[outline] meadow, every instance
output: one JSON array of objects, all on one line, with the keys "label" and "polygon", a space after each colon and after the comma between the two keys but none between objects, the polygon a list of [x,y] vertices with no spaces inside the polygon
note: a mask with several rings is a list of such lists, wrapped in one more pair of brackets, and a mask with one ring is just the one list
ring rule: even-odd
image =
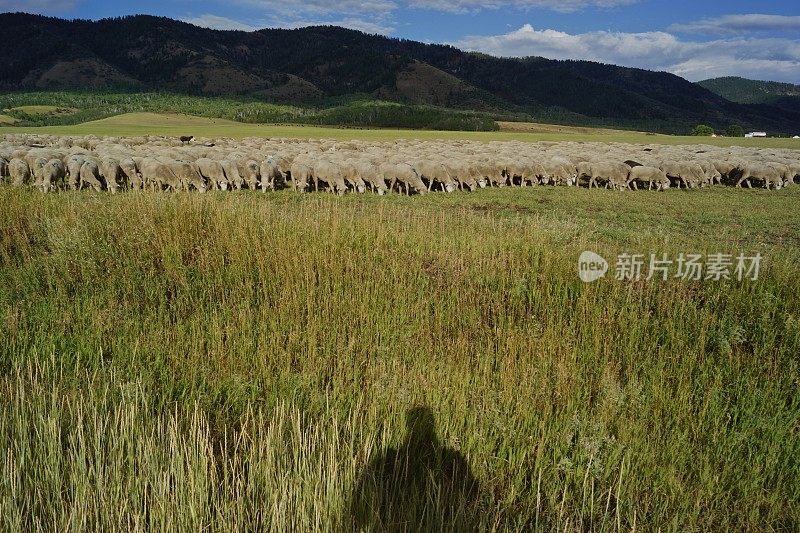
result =
[{"label": "meadow", "polygon": [[[541,187],[419,197],[274,193],[38,193],[0,187],[0,441],[7,443],[0,464],[0,527],[5,530],[228,530],[323,531],[438,529],[517,531],[620,531],[796,530],[800,522],[800,357],[800,188],[770,191],[715,187],[694,191],[620,192]],[[718,253],[764,256],[758,281],[616,281],[612,259],[621,253]],[[382,490],[385,451],[428,449],[407,436],[407,412],[420,405],[430,409],[440,444],[438,457],[400,493],[372,494]],[[577,261],[582,250],[592,250],[612,261],[609,277],[588,285],[578,280]],[[446,486],[444,448],[466,465],[478,484],[461,493]],[[358,490],[389,504],[390,512],[354,510]],[[370,130],[325,130],[331,134],[374,135]]]},{"label": "meadow", "polygon": [[700,143],[716,146],[740,146],[766,148],[787,148],[800,150],[800,140],[788,138],[749,138],[701,137],[654,134],[631,131],[530,123],[517,123],[499,122],[500,131],[446,131],[406,129],[338,127],[295,124],[244,124],[232,120],[180,114],[138,112],[124,114],[74,125],[50,126],[24,126],[0,127],[0,135],[22,133],[65,135],[128,136],[147,135],[159,135],[175,137],[186,135],[209,138],[218,137],[244,138],[250,137],[297,138],[325,138],[342,140],[357,139],[377,141],[389,141],[397,139],[418,139],[422,140],[443,139],[470,140],[489,142],[493,141],[608,142],[677,145],[692,145]]}]

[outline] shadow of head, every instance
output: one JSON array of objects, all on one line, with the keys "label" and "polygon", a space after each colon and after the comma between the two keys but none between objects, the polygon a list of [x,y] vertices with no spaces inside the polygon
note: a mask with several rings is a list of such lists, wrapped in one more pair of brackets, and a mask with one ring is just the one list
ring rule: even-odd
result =
[{"label": "shadow of head", "polygon": [[406,415],[406,442],[412,445],[424,446],[433,448],[438,446],[438,440],[436,434],[434,417],[430,408],[426,406],[418,406],[409,410]]}]

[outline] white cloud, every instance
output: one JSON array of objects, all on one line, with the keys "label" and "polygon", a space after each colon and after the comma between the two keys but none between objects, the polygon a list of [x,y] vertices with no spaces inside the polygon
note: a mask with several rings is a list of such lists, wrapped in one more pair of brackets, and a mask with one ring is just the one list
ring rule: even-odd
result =
[{"label": "white cloud", "polygon": [[80,0],[0,0],[0,12],[23,12],[39,14],[51,14],[64,12],[70,10],[78,4]]},{"label": "white cloud", "polygon": [[256,27],[233,19],[212,14],[205,14],[195,17],[189,17],[182,19],[183,21],[197,26],[220,30],[229,30],[252,31],[260,29]]},{"label": "white cloud", "polygon": [[295,28],[318,25],[336,25],[369,33],[390,34],[394,31],[393,15],[401,6],[393,0],[339,0],[335,1],[317,0],[284,0],[280,3],[269,0],[231,0],[235,3],[253,9],[263,11],[267,27]]},{"label": "white cloud", "polygon": [[725,15],[713,18],[708,18],[684,24],[673,24],[668,29],[675,32],[688,33],[704,33],[725,34],[766,32],[800,31],[800,16],[791,16],[760,14],[739,14],[735,15]]},{"label": "white cloud", "polygon": [[800,82],[800,40],[776,38],[743,38],[723,39],[706,42],[684,41],[668,32],[625,33],[601,31],[578,34],[571,34],[555,30],[536,30],[528,23],[519,29],[506,34],[490,36],[470,36],[452,44],[463,49],[507,57],[540,56],[556,59],[581,59],[672,72],[693,81],[720,76],[734,75],[760,79],[771,79],[796,83]]},{"label": "white cloud", "polygon": [[344,16],[385,16],[395,11],[399,6],[392,0],[340,0],[336,1],[316,0],[285,0],[278,2],[271,0],[233,0],[235,3],[262,10],[267,13],[297,18],[302,17],[315,17],[331,15]]},{"label": "white cloud", "polygon": [[299,13],[321,15],[337,13],[350,15],[379,14],[385,15],[403,8],[417,8],[448,12],[472,12],[487,9],[514,8],[537,8],[563,12],[573,12],[592,7],[609,8],[637,3],[641,0],[307,0],[284,0],[278,3],[271,0],[235,0],[236,3],[275,12],[294,14]]},{"label": "white cloud", "polygon": [[454,13],[476,12],[504,8],[529,9],[537,8],[563,12],[573,12],[592,7],[606,8],[634,4],[641,0],[429,0],[284,0],[278,3],[271,0],[231,0],[237,4],[252,9],[261,10],[270,21],[270,25],[291,28],[319,24],[328,24],[339,25],[369,33],[392,34],[395,27],[395,16],[399,10],[418,9]]},{"label": "white cloud", "polygon": [[339,26],[356,30],[372,34],[381,34],[383,35],[390,34],[395,30],[392,25],[376,21],[371,21],[355,18],[346,18],[335,20],[301,20],[293,21],[287,24],[282,24],[280,27],[292,29],[310,26],[329,25]]},{"label": "white cloud", "polygon": [[593,7],[608,8],[629,5],[639,2],[638,0],[514,0],[409,0],[408,4],[410,7],[455,13],[475,12],[485,9],[496,9],[505,8],[528,9],[537,8],[569,13]]},{"label": "white cloud", "polygon": [[337,19],[293,19],[280,23],[259,21],[256,26],[229,18],[212,14],[204,14],[196,17],[188,17],[181,19],[185,22],[198,26],[213,29],[226,30],[254,31],[264,28],[276,27],[292,29],[310,26],[330,25],[348,28],[368,33],[389,34],[394,31],[394,27],[384,23],[352,17]]}]

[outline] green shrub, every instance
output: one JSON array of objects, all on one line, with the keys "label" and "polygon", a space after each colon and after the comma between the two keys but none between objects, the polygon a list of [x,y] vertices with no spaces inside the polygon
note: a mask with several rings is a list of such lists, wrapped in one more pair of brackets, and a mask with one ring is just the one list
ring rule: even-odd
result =
[{"label": "green shrub", "polygon": [[744,129],[740,125],[736,124],[732,124],[727,128],[726,132],[727,136],[732,137],[744,137],[745,133]]},{"label": "green shrub", "polygon": [[696,136],[710,136],[714,134],[714,129],[707,125],[702,124],[698,125],[692,130],[691,135]]}]

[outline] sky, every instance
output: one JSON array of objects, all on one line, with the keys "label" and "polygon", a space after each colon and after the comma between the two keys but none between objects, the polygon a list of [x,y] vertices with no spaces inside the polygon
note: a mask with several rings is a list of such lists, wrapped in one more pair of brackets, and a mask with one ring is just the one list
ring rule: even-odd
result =
[{"label": "sky", "polygon": [[216,29],[252,30],[269,27],[293,28],[318,24],[334,24],[373,33],[422,41],[451,44],[466,50],[483,52],[498,56],[542,56],[555,59],[583,59],[674,73],[693,81],[728,75],[800,84],[800,0],[749,1],[653,0],[309,0],[0,0],[0,12],[23,11],[67,18],[95,19],[141,13],[165,16]]}]

